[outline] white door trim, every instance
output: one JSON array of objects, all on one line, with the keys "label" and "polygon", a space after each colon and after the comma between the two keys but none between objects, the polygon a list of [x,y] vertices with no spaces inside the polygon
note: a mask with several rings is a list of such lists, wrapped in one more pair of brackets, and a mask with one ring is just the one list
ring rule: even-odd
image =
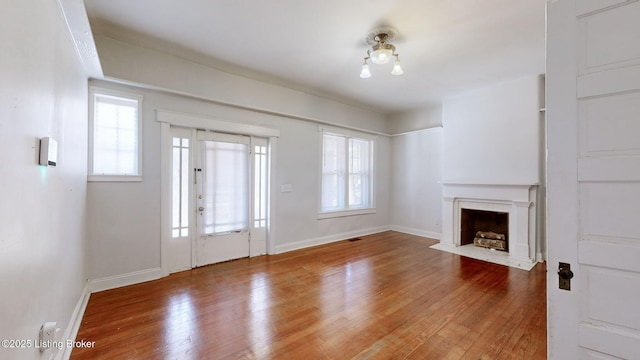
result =
[{"label": "white door trim", "polygon": [[161,241],[160,252],[161,272],[163,277],[170,275],[169,261],[171,233],[171,208],[170,210],[171,200],[170,194],[171,188],[171,162],[172,158],[171,153],[171,127],[169,122],[162,122],[161,124],[161,190],[160,199],[161,197],[160,228]]},{"label": "white door trim", "polygon": [[270,200],[269,213],[269,224],[267,228],[267,253],[274,253],[275,245],[273,241],[276,229],[270,219],[273,212],[275,199],[275,184],[276,168],[275,164],[277,139],[280,135],[280,130],[267,127],[234,122],[197,115],[163,110],[156,110],[157,120],[161,126],[161,206],[161,222],[160,226],[161,234],[161,242],[160,247],[162,276],[168,276],[170,272],[169,264],[171,232],[171,211],[170,207],[171,201],[170,195],[171,191],[171,126],[177,126],[189,128],[231,133],[250,136],[269,138],[269,148],[268,152]]},{"label": "white door trim", "polygon": [[228,121],[211,117],[175,112],[164,110],[157,110],[157,121],[161,123],[169,123],[170,125],[207,130],[251,136],[265,137],[267,138],[280,136],[280,130],[267,127]]}]

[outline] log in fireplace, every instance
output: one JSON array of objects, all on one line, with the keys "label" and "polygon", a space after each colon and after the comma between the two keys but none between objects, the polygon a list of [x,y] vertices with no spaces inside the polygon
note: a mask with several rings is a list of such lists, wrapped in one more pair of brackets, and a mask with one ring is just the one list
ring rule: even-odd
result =
[{"label": "log in fireplace", "polygon": [[478,246],[500,250],[504,251],[508,251],[509,225],[509,214],[504,212],[469,209],[461,209],[460,237],[461,245],[472,244]]}]

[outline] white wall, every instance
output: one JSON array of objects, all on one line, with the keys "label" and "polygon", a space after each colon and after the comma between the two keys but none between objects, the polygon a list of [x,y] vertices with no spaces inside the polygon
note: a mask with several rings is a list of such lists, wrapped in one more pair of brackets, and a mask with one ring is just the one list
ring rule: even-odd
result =
[{"label": "white wall", "polygon": [[[280,137],[277,141],[276,168],[276,188],[283,184],[292,184],[294,192],[274,194],[276,206],[271,218],[276,230],[273,240],[276,253],[388,228],[389,221],[389,203],[390,139],[383,135],[378,136],[376,170],[377,214],[317,220],[320,152],[318,121],[378,132],[386,132],[387,122],[383,115],[281,87],[225,73],[170,55],[104,38],[97,43],[105,76],[144,85],[140,86],[119,85],[112,82],[95,81],[91,84],[143,95],[143,181],[138,183],[105,183],[91,182],[88,187],[89,277],[98,283],[108,283],[113,277],[134,275],[143,272],[158,274],[154,269],[160,269],[160,126],[156,119],[155,109],[193,114],[235,122],[274,127],[280,130]],[[148,62],[144,68],[141,62]]]},{"label": "white wall", "polygon": [[543,137],[543,121],[539,111],[541,102],[541,80],[539,76],[530,76],[494,85],[490,87],[468,92],[444,101],[443,109],[444,142],[443,181],[463,181],[504,184],[517,183],[536,183],[541,181],[541,153]]},{"label": "white wall", "polygon": [[391,200],[391,223],[393,229],[417,235],[439,239],[442,231],[442,187],[439,182],[442,174],[442,127],[426,129],[392,137],[391,149],[392,165]]},{"label": "white wall", "polygon": [[[0,339],[20,339],[32,341],[37,338],[40,327],[45,321],[55,321],[63,334],[69,334],[75,307],[80,303],[86,281],[85,262],[85,217],[87,146],[87,84],[83,69],[56,1],[7,0],[0,15],[0,76],[0,192]],[[51,135],[59,144],[58,166],[45,168],[37,165],[38,157],[37,138]],[[37,349],[0,349],[0,359],[44,359]]]}]

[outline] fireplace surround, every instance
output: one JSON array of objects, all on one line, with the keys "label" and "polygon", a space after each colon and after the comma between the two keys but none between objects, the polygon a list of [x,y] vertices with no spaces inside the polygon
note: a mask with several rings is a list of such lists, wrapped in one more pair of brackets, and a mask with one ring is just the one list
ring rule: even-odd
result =
[{"label": "fireplace surround", "polygon": [[[443,229],[440,243],[433,246],[434,248],[501,264],[529,270],[535,265],[539,250],[536,239],[536,216],[537,194],[538,184],[505,184],[462,182],[443,182]],[[463,209],[475,210],[508,214],[508,252],[498,251],[482,248],[478,248],[473,245],[463,245],[461,238],[462,231],[461,226]]]}]

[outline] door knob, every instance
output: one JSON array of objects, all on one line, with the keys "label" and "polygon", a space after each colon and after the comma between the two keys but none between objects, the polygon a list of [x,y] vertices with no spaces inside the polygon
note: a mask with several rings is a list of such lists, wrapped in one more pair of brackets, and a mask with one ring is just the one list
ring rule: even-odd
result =
[{"label": "door knob", "polygon": [[570,291],[571,290],[571,286],[570,281],[574,276],[574,274],[571,270],[571,268],[570,264],[560,262],[559,265],[559,269],[558,273],[559,279],[559,288],[561,289]]},{"label": "door knob", "polygon": [[567,280],[572,279],[574,275],[572,271],[571,270],[566,268],[563,268],[558,271],[558,275],[562,278]]}]

